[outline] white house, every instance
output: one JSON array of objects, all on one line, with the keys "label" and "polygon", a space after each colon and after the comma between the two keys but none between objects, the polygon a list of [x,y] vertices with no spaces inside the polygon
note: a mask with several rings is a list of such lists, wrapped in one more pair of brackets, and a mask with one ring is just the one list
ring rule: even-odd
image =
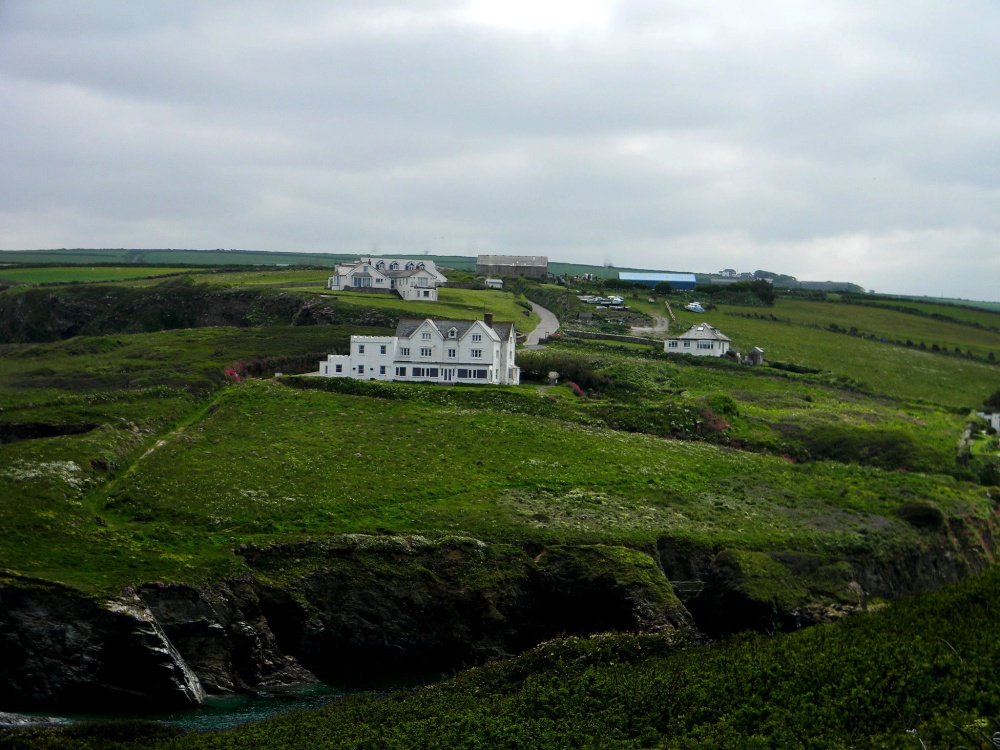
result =
[{"label": "white house", "polygon": [[489,277],[485,279],[485,286],[490,289],[503,289],[503,280],[498,278],[489,278]]},{"label": "white house", "polygon": [[492,314],[486,314],[483,321],[464,321],[421,319],[399,319],[395,336],[352,336],[349,355],[330,355],[320,363],[319,376],[391,381],[426,381],[448,383],[519,384],[520,368],[515,365],[515,331],[513,323],[493,323]]},{"label": "white house", "polygon": [[700,356],[710,356],[721,357],[730,350],[731,340],[717,329],[706,323],[698,323],[676,338],[667,338],[664,343],[664,348],[667,353],[682,353]]},{"label": "white house", "polygon": [[352,263],[335,265],[333,276],[329,277],[327,287],[332,290],[343,291],[347,290],[396,292],[403,300],[438,301],[438,287],[446,283],[448,279],[437,270],[433,261],[422,261],[386,258],[366,257]]},{"label": "white house", "polygon": [[990,426],[998,433],[1000,433],[1000,413],[995,413],[977,412],[977,415],[987,420]]}]

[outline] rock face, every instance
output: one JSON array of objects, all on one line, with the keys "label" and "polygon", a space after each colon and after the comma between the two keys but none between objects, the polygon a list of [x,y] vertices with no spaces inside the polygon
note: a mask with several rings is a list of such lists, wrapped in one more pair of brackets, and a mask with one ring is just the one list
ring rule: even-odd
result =
[{"label": "rock face", "polygon": [[27,710],[69,705],[82,709],[129,709],[156,705],[165,709],[196,705],[206,696],[198,679],[170,643],[152,615],[136,598],[105,604],[56,586],[9,585],[0,587],[0,701],[6,709]]},{"label": "rock face", "polygon": [[138,593],[185,661],[198,676],[206,691],[211,694],[244,693],[263,687],[316,682],[316,678],[293,658],[282,654],[263,614],[253,581],[248,577],[223,582],[210,588],[196,588],[181,584],[143,586]]},{"label": "rock face", "polygon": [[407,539],[355,538],[348,542],[286,546],[245,552],[254,574],[198,588],[182,584],[149,584],[116,602],[102,603],[60,587],[14,579],[0,590],[0,705],[4,710],[166,708],[197,704],[207,694],[249,693],[264,687],[315,682],[318,676],[333,680],[363,679],[406,671],[438,671],[480,663],[487,658],[519,652],[555,635],[687,626],[691,620],[650,556],[629,550],[596,546],[544,550],[535,556],[516,548],[495,549],[474,541],[436,543]]},{"label": "rock face", "polygon": [[[878,560],[724,549],[664,537],[655,556],[620,547],[593,545],[525,549],[461,539],[432,542],[418,538],[358,536],[266,548],[240,548],[249,572],[240,577],[200,587],[178,584],[148,584],[114,602],[100,602],[66,588],[10,576],[0,577],[0,706],[3,710],[166,708],[195,705],[207,694],[249,693],[266,687],[330,680],[358,680],[407,671],[445,671],[516,653],[559,635],[694,627],[712,636],[748,629],[768,631],[834,619],[866,606],[866,596],[889,598],[952,583],[990,563],[992,540],[958,529],[920,539],[910,551]],[[669,581],[684,581],[685,608]]]},{"label": "rock face", "polygon": [[[516,653],[560,634],[585,634],[610,630],[634,631],[658,627],[684,627],[691,620],[650,557],[637,552],[599,546],[549,549],[534,557],[522,550],[490,548],[472,540],[432,543],[417,540],[368,538],[357,544],[329,545],[318,544],[276,548],[249,555],[251,564],[261,571],[258,593],[262,611],[282,651],[295,656],[301,664],[325,680],[363,679],[392,672],[445,670],[475,664],[490,658]],[[269,569],[291,559],[297,560],[303,572],[281,586],[267,575]]]},{"label": "rock face", "polygon": [[396,319],[391,312],[346,306],[334,309],[293,293],[220,289],[197,283],[187,276],[180,276],[146,287],[124,287],[117,285],[90,284],[28,289],[16,295],[0,295],[0,343],[49,342],[80,335],[101,335],[211,326],[249,326],[269,323],[287,325],[322,325],[344,323],[393,327]]},{"label": "rock face", "polygon": [[844,554],[838,557],[804,553],[749,553],[665,537],[658,541],[658,555],[665,574],[673,581],[697,582],[696,594],[682,599],[700,630],[714,638],[746,630],[772,632],[778,629],[788,630],[836,619],[867,608],[868,598],[893,599],[947,586],[986,568],[992,562],[995,546],[989,529],[956,524],[940,533],[927,533],[908,549],[877,557]]}]

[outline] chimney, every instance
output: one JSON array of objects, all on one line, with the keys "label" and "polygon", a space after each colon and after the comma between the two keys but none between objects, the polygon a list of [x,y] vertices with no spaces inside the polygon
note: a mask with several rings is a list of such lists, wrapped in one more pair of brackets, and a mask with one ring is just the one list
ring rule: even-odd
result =
[{"label": "chimney", "polygon": [[493,313],[484,313],[484,322],[489,328],[493,328]]}]

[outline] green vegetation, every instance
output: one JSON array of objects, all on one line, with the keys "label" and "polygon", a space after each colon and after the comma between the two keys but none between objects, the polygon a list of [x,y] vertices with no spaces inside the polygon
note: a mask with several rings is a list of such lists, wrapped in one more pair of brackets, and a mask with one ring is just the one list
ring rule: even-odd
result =
[{"label": "green vegetation", "polygon": [[324,305],[334,308],[345,307],[383,311],[395,317],[426,317],[463,320],[482,319],[484,312],[493,312],[496,321],[513,321],[519,331],[530,331],[537,325],[539,318],[534,314],[511,292],[492,290],[456,289],[445,287],[439,290],[438,302],[410,301],[404,302],[394,295],[362,292],[325,292],[317,296],[322,300]]},{"label": "green vegetation", "polygon": [[[7,493],[35,496],[34,504],[6,508],[0,565],[28,574],[74,584],[116,587],[142,579],[198,579],[220,575],[242,564],[230,551],[241,543],[265,544],[323,533],[380,533],[471,536],[489,542],[563,544],[613,543],[645,549],[664,533],[737,548],[767,551],[798,549],[875,555],[889,549],[923,544],[912,527],[894,517],[899,506],[911,497],[927,498],[958,524],[990,524],[993,507],[979,489],[947,479],[831,463],[791,464],[784,458],[593,428],[629,414],[627,400],[618,405],[574,398],[566,388],[534,393],[532,388],[451,388],[329,380],[302,381],[323,390],[298,390],[267,382],[250,382],[224,391],[199,406],[186,392],[165,391],[170,373],[148,399],[102,407],[92,395],[70,403],[34,404],[32,418],[57,412],[106,426],[85,434],[5,445]],[[691,412],[703,418],[695,404],[713,406],[731,419],[734,405],[722,397],[694,397]],[[671,412],[686,437],[704,438],[681,406]],[[302,346],[314,347],[322,327],[302,331]],[[191,371],[190,387],[210,385],[209,374]],[[662,423],[638,423],[625,428],[656,433]],[[867,528],[872,512],[888,519],[877,531]],[[144,367],[153,386],[158,353]],[[643,372],[619,362],[618,370],[637,379]],[[188,343],[204,342],[204,332],[184,332]],[[214,342],[224,362],[237,353]],[[134,420],[117,426],[112,416],[124,412]],[[51,536],[50,544],[38,545],[40,532]]]},{"label": "green vegetation", "polygon": [[[857,581],[909,560],[954,560],[956,576],[993,558],[1000,474],[997,442],[970,411],[999,398],[1000,370],[986,356],[1000,346],[993,312],[923,306],[914,312],[874,304],[778,297],[773,307],[719,304],[706,315],[677,311],[682,328],[702,319],[720,327],[742,351],[761,345],[773,367],[743,367],[730,361],[666,355],[661,347],[566,339],[518,356],[524,378],[521,387],[435,386],[271,375],[314,369],[319,356],[344,350],[352,333],[386,333],[398,315],[479,318],[485,309],[530,330],[529,298],[555,310],[567,321],[586,308],[559,286],[516,281],[504,291],[444,288],[439,304],[409,304],[388,295],[320,292],[324,269],[226,269],[173,278],[8,289],[0,294],[6,343],[0,346],[0,496],[17,500],[0,505],[0,568],[106,596],[151,581],[201,583],[248,573],[270,583],[292,583],[316,567],[341,568],[360,586],[406,568],[392,550],[471,545],[486,552],[460,582],[471,589],[504,583],[516,566],[572,565],[649,594],[662,607],[677,603],[664,572],[667,547],[712,557],[715,585],[770,613],[838,613],[863,606]],[[779,747],[914,747],[910,728],[942,747],[993,729],[1000,693],[989,687],[1000,576],[990,574],[958,588],[841,623],[776,638],[744,637],[702,648],[673,633],[550,642],[519,659],[469,671],[444,684],[390,697],[348,699],[316,715],[288,717],[225,734],[149,737],[143,725],[113,729],[121,746],[382,746]],[[99,747],[103,729],[0,734],[0,747]],[[637,315],[665,315],[664,299],[645,289],[627,301]],[[452,581],[431,565],[418,574]],[[670,294],[676,310],[694,295]],[[344,550],[334,562],[315,551]]]},{"label": "green vegetation", "polygon": [[144,748],[279,748],[320,747],[353,748],[478,748],[483,747],[716,749],[721,748],[849,748],[989,747],[992,734],[1000,728],[1000,699],[993,668],[1000,656],[995,630],[1000,613],[1000,574],[995,569],[954,588],[897,603],[880,612],[777,637],[746,636],[707,646],[693,646],[676,633],[571,638],[547,643],[515,659],[469,670],[446,682],[389,696],[361,696],[342,699],[317,712],[291,714],[226,732],[186,733],[152,724],[83,725],[60,730],[22,730],[0,735],[0,749],[9,750],[37,747],[71,750],[95,747]]},{"label": "green vegetation", "polygon": [[50,266],[32,267],[22,267],[0,266],[0,284],[27,284],[81,282],[101,282],[152,277],[161,277],[187,272],[189,268],[149,266],[133,267],[98,266],[93,267],[75,266],[54,267]]}]

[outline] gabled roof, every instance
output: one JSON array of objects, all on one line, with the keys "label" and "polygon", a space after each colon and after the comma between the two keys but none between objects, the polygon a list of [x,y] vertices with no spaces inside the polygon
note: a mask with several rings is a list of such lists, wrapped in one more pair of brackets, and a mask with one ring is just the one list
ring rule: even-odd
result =
[{"label": "gabled roof", "polygon": [[731,340],[717,329],[706,323],[699,323],[694,325],[687,331],[675,338],[693,340],[715,340],[727,342],[731,342]]},{"label": "gabled roof", "polygon": [[456,328],[456,339],[461,339],[477,323],[493,333],[498,339],[502,341],[510,337],[514,323],[506,322],[494,322],[491,330],[483,321],[426,319],[418,319],[400,318],[397,323],[396,336],[402,338],[410,338],[425,322],[429,323],[439,331],[443,337],[447,338],[447,331],[452,328]]}]

